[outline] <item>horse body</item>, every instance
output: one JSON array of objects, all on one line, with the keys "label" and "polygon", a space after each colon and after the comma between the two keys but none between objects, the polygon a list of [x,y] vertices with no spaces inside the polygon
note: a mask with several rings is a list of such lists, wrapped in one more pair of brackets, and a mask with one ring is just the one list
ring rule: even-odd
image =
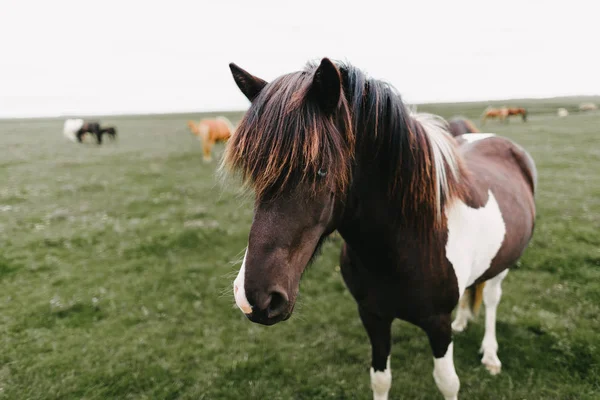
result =
[{"label": "horse body", "polygon": [[[442,123],[430,116],[411,115],[392,87],[364,76],[358,69],[323,59],[319,66],[309,66],[305,72],[286,75],[268,84],[232,64],[233,77],[252,105],[226,149],[225,165],[240,171],[257,195],[255,213],[242,266],[234,283],[235,303],[254,322],[270,325],[291,317],[302,272],[326,236],[337,229],[344,240],[340,262],[343,279],[358,304],[358,312],[372,344],[371,382],[375,399],[386,399],[391,385],[391,324],[396,317],[420,326],[428,336],[434,357],[434,380],[445,399],[456,399],[460,384],[453,365],[452,329],[463,330],[472,315],[468,302],[463,300],[472,290],[482,295],[486,310],[486,328],[482,346],[482,362],[491,373],[500,372],[495,331],[496,310],[501,294],[501,282],[525,248],[532,234],[535,212],[533,196],[537,174],[531,157],[512,141],[488,134],[465,135],[453,140]],[[451,312],[459,304],[456,320],[452,323]]]},{"label": "horse body", "polygon": [[497,108],[488,107],[484,112],[482,118],[482,124],[486,124],[484,123],[489,119],[493,119],[497,118],[501,121],[505,121],[507,119],[508,115],[508,109],[507,107]]},{"label": "horse body", "polygon": [[218,142],[225,142],[230,138],[234,128],[230,121],[224,117],[219,117],[215,119],[203,119],[197,124],[192,121],[188,121],[188,125],[192,133],[197,136],[199,140],[201,140],[203,145],[204,161],[208,162],[212,160],[211,154],[213,145]]}]

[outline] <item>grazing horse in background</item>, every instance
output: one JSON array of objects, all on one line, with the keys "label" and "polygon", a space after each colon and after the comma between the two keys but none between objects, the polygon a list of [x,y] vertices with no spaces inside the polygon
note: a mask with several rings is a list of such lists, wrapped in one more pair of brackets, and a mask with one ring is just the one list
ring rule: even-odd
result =
[{"label": "grazing horse in background", "polygon": [[476,133],[480,132],[476,127],[473,122],[463,117],[455,117],[448,121],[448,129],[451,135],[455,137],[465,134],[470,133]]},{"label": "grazing horse in background", "polygon": [[81,119],[67,119],[64,124],[63,133],[65,137],[72,141],[82,143],[84,134],[91,134],[96,138],[97,144],[102,144],[101,129],[99,122],[88,122]]},{"label": "grazing horse in background", "polygon": [[203,151],[203,158],[206,163],[212,160],[211,150],[215,143],[220,142],[226,142],[231,136],[234,130],[234,127],[228,119],[224,117],[218,117],[215,119],[203,119],[197,124],[193,121],[188,121],[188,126],[191,132],[198,137],[198,139],[202,141]]},{"label": "grazing horse in background", "polygon": [[[509,117],[515,115],[521,115],[523,120],[523,122],[527,122],[527,112],[525,108],[517,108],[509,107],[507,111]],[[506,121],[509,121],[508,117]]]},{"label": "grazing horse in background", "polygon": [[108,127],[102,128],[98,122],[88,122],[81,119],[67,119],[64,124],[63,133],[65,137],[74,142],[82,143],[84,135],[89,134],[95,137],[98,145],[102,144],[102,136],[107,133],[111,139],[116,139],[116,127]]},{"label": "grazing horse in background", "polygon": [[[391,384],[390,355],[392,322],[396,317],[413,323],[427,333],[434,357],[434,380],[445,399],[457,399],[459,381],[453,363],[452,325],[460,332],[471,317],[471,293],[481,293],[486,311],[485,333],[482,344],[482,362],[493,375],[501,371],[501,363],[497,356],[496,311],[501,295],[501,282],[523,252],[533,233],[535,213],[534,194],[537,173],[532,159],[523,149],[510,140],[489,134],[468,134],[455,141],[445,128],[445,122],[430,115],[411,115],[395,89],[385,82],[370,78],[357,68],[323,58],[319,64],[308,64],[305,70],[284,75],[268,83],[233,64],[229,65],[238,87],[252,103],[226,148],[223,167],[236,172],[255,192],[254,216],[243,262],[233,286],[235,302],[249,320],[268,326],[290,318],[296,301],[303,272],[326,237],[337,229],[344,240],[340,262],[343,278],[358,305],[358,311],[372,345],[371,383],[375,399],[387,399]],[[450,316],[462,296],[454,325]]]},{"label": "grazing horse in background", "polygon": [[502,122],[506,122],[506,121],[508,117],[508,109],[507,107],[497,108],[487,107],[482,116],[482,126],[487,120],[488,119],[493,119],[497,118]]},{"label": "grazing horse in background", "polygon": [[597,105],[593,103],[581,103],[579,106],[579,110],[582,111],[594,111],[598,109]]}]

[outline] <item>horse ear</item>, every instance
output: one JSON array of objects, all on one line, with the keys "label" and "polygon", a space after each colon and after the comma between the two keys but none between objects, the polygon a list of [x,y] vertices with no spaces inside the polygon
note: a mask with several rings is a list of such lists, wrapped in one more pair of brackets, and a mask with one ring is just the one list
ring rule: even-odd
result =
[{"label": "horse ear", "polygon": [[267,82],[249,73],[235,64],[230,62],[229,66],[232,73],[234,79],[237,85],[244,95],[252,102],[256,96],[257,96],[267,83]]},{"label": "horse ear", "polygon": [[319,66],[314,74],[312,85],[310,91],[312,96],[319,104],[326,113],[331,113],[336,110],[340,100],[342,85],[342,80],[340,72],[333,62],[327,58],[323,58]]}]

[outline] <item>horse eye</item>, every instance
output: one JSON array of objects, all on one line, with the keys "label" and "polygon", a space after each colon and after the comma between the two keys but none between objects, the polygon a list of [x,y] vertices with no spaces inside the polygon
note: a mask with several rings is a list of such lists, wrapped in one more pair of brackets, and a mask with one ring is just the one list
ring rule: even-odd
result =
[{"label": "horse eye", "polygon": [[327,170],[323,168],[320,168],[317,173],[319,177],[325,177],[327,174]]}]

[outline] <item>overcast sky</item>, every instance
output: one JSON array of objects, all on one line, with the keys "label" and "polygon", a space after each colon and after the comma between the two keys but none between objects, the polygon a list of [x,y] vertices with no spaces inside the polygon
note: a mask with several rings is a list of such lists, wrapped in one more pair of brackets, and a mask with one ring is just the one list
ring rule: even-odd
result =
[{"label": "overcast sky", "polygon": [[68,114],[91,114],[245,109],[249,104],[233,83],[228,67],[231,61],[267,80],[302,68],[307,60],[326,56],[351,62],[372,76],[392,82],[408,102],[432,102],[587,94],[600,94],[600,46],[598,25],[600,1],[482,0],[347,1],[307,0],[285,1],[259,1],[197,0],[193,1],[121,0],[88,1],[84,0],[0,0],[0,116],[50,116]]}]

